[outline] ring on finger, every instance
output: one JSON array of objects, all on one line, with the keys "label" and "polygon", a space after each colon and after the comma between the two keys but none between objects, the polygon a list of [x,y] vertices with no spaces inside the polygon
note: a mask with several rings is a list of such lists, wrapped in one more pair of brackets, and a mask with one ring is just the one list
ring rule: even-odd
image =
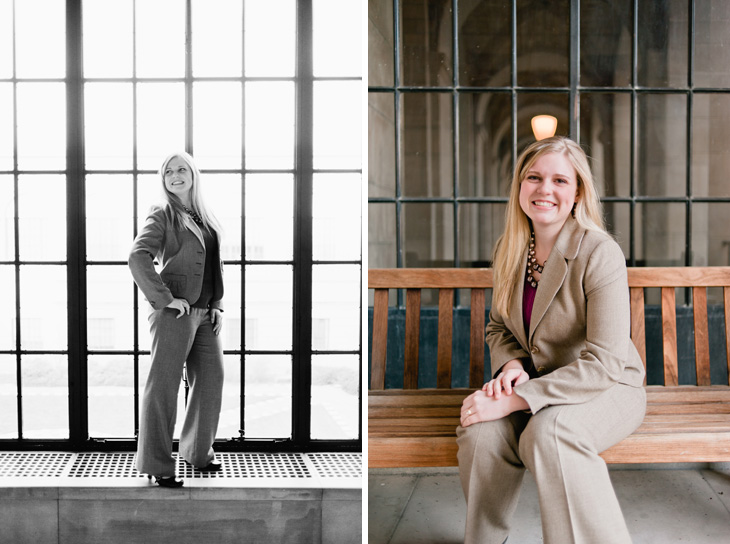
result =
[{"label": "ring on finger", "polygon": [[472,410],[470,409],[469,408],[466,412],[467,416],[471,415],[472,414]]}]

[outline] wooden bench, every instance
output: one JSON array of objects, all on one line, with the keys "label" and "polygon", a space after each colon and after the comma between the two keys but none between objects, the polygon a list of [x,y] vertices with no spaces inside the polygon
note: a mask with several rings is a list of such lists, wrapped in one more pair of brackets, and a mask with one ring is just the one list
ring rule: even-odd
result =
[{"label": "wooden bench", "polygon": [[[368,437],[369,467],[456,466],[455,436],[462,400],[475,389],[483,385],[484,374],[486,310],[485,291],[493,286],[491,269],[374,269],[369,271],[369,288],[374,290],[371,355],[371,374],[368,401]],[[661,287],[661,308],[664,385],[646,385],[648,401],[646,419],[636,432],[601,455],[608,463],[730,462],[730,385],[710,385],[710,358],[707,304],[707,287],[722,287],[725,356],[730,368],[730,267],[630,268],[628,274],[631,304],[631,336],[646,366],[645,304],[644,288]],[[436,388],[418,389],[419,343],[422,289],[438,289],[438,341],[436,367]],[[469,387],[452,389],[451,371],[453,302],[455,289],[471,289],[469,367]],[[390,289],[405,289],[405,333],[402,389],[385,389],[389,302]],[[675,291],[677,287],[691,288],[695,353],[696,385],[678,385],[677,328]]]}]

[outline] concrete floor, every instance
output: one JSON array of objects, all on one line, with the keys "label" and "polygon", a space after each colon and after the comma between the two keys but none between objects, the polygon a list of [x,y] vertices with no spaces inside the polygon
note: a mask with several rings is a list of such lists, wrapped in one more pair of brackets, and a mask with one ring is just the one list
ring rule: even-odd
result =
[{"label": "concrete floor", "polygon": [[[625,465],[611,466],[611,477],[635,544],[727,544],[730,540],[730,463],[636,466]],[[370,469],[368,480],[368,544],[455,544],[463,542],[466,507],[456,468],[433,469]],[[508,544],[533,544],[542,542],[537,490],[534,478],[527,472]]]}]

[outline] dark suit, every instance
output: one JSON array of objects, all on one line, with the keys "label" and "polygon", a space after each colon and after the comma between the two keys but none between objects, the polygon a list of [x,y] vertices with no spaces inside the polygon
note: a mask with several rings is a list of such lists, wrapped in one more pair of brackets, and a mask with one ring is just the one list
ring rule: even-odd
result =
[{"label": "dark suit", "polygon": [[[214,459],[213,444],[217,430],[221,407],[223,380],[223,356],[220,338],[213,331],[209,309],[221,309],[221,299],[223,295],[222,264],[214,267],[214,293],[208,308],[190,308],[190,314],[177,318],[178,311],[165,307],[175,298],[185,299],[192,306],[200,297],[203,281],[206,248],[201,230],[189,217],[185,216],[184,229],[179,231],[172,226],[169,209],[154,206],[135,240],[129,258],[129,265],[136,283],[150,304],[149,322],[152,339],[151,357],[152,362],[143,397],[137,457],[137,467],[140,472],[160,477],[175,476],[176,462],[172,455],[172,444],[177,408],[177,400],[183,368],[186,363],[190,389],[185,420],[180,435],[180,456],[195,466],[204,467]],[[161,266],[160,274],[155,270],[154,262],[157,258]],[[216,232],[217,249],[219,254],[220,238]]]}]

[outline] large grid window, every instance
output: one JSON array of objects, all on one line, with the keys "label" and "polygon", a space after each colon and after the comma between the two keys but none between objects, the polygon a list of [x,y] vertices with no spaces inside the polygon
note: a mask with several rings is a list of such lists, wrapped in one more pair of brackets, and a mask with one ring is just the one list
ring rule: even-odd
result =
[{"label": "large grid window", "polygon": [[[127,253],[151,205],[161,201],[161,182],[156,171],[165,156],[180,149],[191,152],[201,170],[204,198],[224,226],[225,304],[223,339],[226,378],[219,436],[221,449],[361,449],[361,229],[360,11],[357,5],[329,0],[222,1],[188,0],[18,0],[1,4],[0,105],[3,121],[0,131],[0,297],[4,299],[0,338],[0,438],[8,447],[33,446],[59,439],[77,447],[133,447],[142,389],[150,364],[146,300],[134,285],[126,263]],[[179,418],[185,400],[181,383]]]},{"label": "large grid window", "polygon": [[518,153],[534,139],[530,119],[544,113],[558,118],[557,132],[581,142],[591,158],[609,226],[631,266],[701,266],[730,264],[730,237],[725,226],[730,212],[730,186],[724,176],[730,159],[730,54],[726,45],[730,40],[730,5],[719,0],[650,2],[587,0],[534,1],[470,0],[369,0],[369,110],[368,231],[370,267],[489,266],[494,243],[501,233],[511,171]]}]

